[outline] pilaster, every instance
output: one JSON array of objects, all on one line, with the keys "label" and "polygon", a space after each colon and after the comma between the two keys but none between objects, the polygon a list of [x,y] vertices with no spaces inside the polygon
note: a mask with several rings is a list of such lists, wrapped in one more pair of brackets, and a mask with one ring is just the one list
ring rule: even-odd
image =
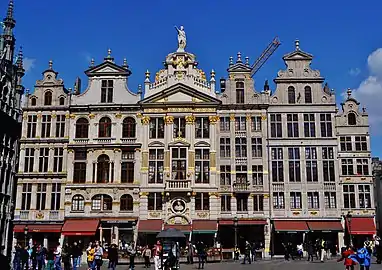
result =
[{"label": "pilaster", "polygon": [[31,209],[29,210],[36,210],[37,196],[36,197],[37,191],[37,185],[35,184],[33,184],[32,187],[31,205]]},{"label": "pilaster", "polygon": [[52,185],[51,183],[47,185],[46,196],[46,205],[45,210],[52,210],[51,208],[52,192]]},{"label": "pilaster", "polygon": [[53,172],[54,156],[54,149],[53,147],[49,147],[48,160],[48,172]]}]

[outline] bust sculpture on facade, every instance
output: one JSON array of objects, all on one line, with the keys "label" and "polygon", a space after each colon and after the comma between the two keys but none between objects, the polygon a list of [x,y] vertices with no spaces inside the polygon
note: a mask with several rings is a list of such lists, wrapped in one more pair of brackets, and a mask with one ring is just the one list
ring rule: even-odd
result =
[{"label": "bust sculpture on facade", "polygon": [[175,28],[177,30],[178,34],[178,47],[177,52],[184,52],[186,45],[186,40],[187,42],[186,35],[183,25],[182,27],[181,25],[179,29],[176,25]]}]

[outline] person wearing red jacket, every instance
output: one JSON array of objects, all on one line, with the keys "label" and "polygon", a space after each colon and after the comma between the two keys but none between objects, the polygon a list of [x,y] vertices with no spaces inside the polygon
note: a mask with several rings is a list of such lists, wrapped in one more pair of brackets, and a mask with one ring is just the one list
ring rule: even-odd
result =
[{"label": "person wearing red jacket", "polygon": [[342,254],[341,258],[337,260],[339,262],[343,260],[344,260],[345,269],[348,270],[354,270],[354,265],[356,264],[349,256],[354,254],[354,252],[350,246],[347,247],[347,248]]}]

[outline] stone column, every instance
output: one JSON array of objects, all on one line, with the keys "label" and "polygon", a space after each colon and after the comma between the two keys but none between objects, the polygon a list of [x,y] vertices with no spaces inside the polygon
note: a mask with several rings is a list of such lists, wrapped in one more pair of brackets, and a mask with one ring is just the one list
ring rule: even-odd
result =
[{"label": "stone column", "polygon": [[236,215],[237,213],[237,205],[236,198],[233,193],[232,195],[231,193],[231,209],[232,215]]},{"label": "stone column", "polygon": [[41,120],[42,116],[41,113],[38,113],[37,116],[36,132],[36,138],[41,138],[41,132],[42,122],[41,123],[42,118]]},{"label": "stone column", "polygon": [[24,172],[25,160],[25,148],[23,145],[20,149],[19,156],[19,167],[17,171],[20,172]]},{"label": "stone column", "polygon": [[122,153],[120,149],[114,149],[114,176],[113,183],[118,184],[122,183],[121,182],[121,167]]},{"label": "stone column", "polygon": [[37,172],[39,167],[39,154],[40,148],[36,146],[35,149],[34,157],[33,172]]},{"label": "stone column", "polygon": [[268,217],[267,222],[267,223],[264,227],[264,234],[265,238],[264,249],[264,257],[268,258],[269,256],[270,258],[271,241],[271,235],[272,231],[270,223],[270,219]]},{"label": "stone column", "polygon": [[149,129],[150,117],[148,116],[143,116],[141,117],[142,129],[142,138],[143,136],[142,143],[141,162],[141,166],[140,170],[141,176],[141,181],[147,183],[148,173],[148,168],[149,162],[148,157],[149,159],[148,152],[148,145]]},{"label": "stone column", "polygon": [[37,195],[37,184],[33,184],[32,187],[32,195],[33,195],[35,196],[31,196],[31,209],[29,210],[35,210],[36,208],[37,198],[36,193]]},{"label": "stone column", "polygon": [[73,182],[74,166],[74,150],[72,149],[64,149],[64,168],[67,172],[67,181],[68,183],[72,183]]},{"label": "stone column", "polygon": [[195,131],[195,123],[196,117],[193,115],[187,115],[189,116],[185,116],[186,124],[186,137],[190,143],[190,146],[188,156],[188,174],[188,179],[192,180],[191,181],[191,186],[193,186],[195,177],[194,178],[195,168],[195,151],[194,147]]},{"label": "stone column", "polygon": [[53,112],[51,116],[51,130],[50,137],[52,138],[56,138],[56,127],[57,117],[55,113]]},{"label": "stone column", "polygon": [[[165,135],[164,140],[165,146],[169,146],[167,145],[172,141],[173,133],[173,129],[174,117],[172,116],[166,116],[164,117],[165,125]],[[170,155],[170,150],[166,147],[164,150],[165,163],[164,166],[164,178],[165,180],[169,180],[170,178],[166,176],[169,175],[171,170],[171,164],[170,159],[171,153]]]},{"label": "stone column", "polygon": [[114,226],[114,236],[115,236],[113,240],[113,243],[117,245],[118,247],[119,245],[119,228],[118,226]]},{"label": "stone column", "polygon": [[53,210],[49,208],[51,208],[51,204],[52,190],[52,184],[48,184],[47,186],[46,195],[46,205],[45,210]]},{"label": "stone column", "polygon": [[216,125],[220,118],[216,115],[212,116],[209,116],[210,130],[210,184],[215,187],[219,186],[217,174],[216,176],[217,171],[216,148],[216,141],[218,140],[217,129]]},{"label": "stone column", "polygon": [[93,177],[96,183],[96,180],[97,182],[96,175],[93,175],[93,171],[94,165],[96,169],[95,172],[97,171],[96,161],[94,158],[94,150],[92,149],[88,149],[87,152],[87,156],[86,173],[86,184],[91,183],[93,183]]},{"label": "stone column", "polygon": [[53,147],[49,147],[49,154],[48,159],[49,157],[48,166],[48,173],[51,172],[53,172],[54,164],[54,149]]},{"label": "stone column", "polygon": [[134,151],[135,151],[134,158],[135,156],[134,165],[134,182],[139,182],[141,186],[147,186],[147,177],[142,177],[140,172],[142,161],[141,149],[139,148],[135,148]]}]

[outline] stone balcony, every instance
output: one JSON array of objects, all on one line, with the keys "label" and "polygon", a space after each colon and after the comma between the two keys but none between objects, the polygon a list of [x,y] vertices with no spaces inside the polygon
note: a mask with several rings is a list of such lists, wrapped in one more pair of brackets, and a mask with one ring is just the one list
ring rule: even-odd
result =
[{"label": "stone balcony", "polygon": [[250,190],[250,184],[248,183],[233,183],[233,191],[236,192],[249,192]]},{"label": "stone balcony", "polygon": [[189,180],[170,180],[166,181],[166,190],[175,191],[187,191],[191,190],[191,181]]},{"label": "stone balcony", "polygon": [[16,209],[15,216],[15,220],[19,220],[32,221],[30,220],[40,221],[63,220],[64,218],[64,211],[58,210],[21,210],[17,211]]},{"label": "stone balcony", "polygon": [[116,139],[114,138],[95,138],[94,141],[101,144],[109,144],[114,143]]},{"label": "stone balcony", "polygon": [[235,164],[238,165],[247,165],[247,157],[235,157]]},{"label": "stone balcony", "polygon": [[137,140],[137,138],[121,138],[120,140],[122,144],[135,144]]},{"label": "stone balcony", "polygon": [[247,137],[246,130],[235,130],[235,135],[236,139],[238,137],[244,137],[242,138]]}]

